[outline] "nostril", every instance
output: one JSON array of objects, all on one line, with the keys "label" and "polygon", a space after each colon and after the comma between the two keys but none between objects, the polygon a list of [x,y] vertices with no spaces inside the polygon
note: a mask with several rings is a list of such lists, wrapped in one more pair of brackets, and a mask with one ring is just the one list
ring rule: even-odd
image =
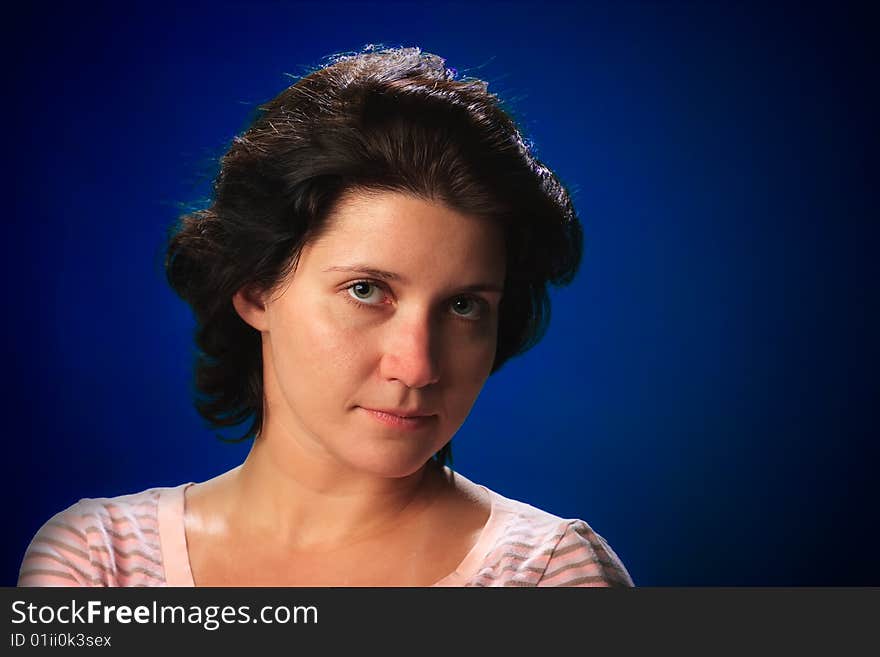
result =
[{"label": "nostril", "polygon": [[439,379],[439,369],[432,359],[428,358],[396,355],[388,354],[383,358],[380,371],[383,378],[387,380],[395,380],[399,381],[409,388],[420,388],[437,383]]},{"label": "nostril", "polygon": [[399,329],[394,332],[392,340],[388,344],[381,361],[381,375],[387,380],[396,380],[411,388],[421,388],[436,383],[439,379],[439,363],[432,344],[432,334],[424,325],[414,329],[406,330]]}]

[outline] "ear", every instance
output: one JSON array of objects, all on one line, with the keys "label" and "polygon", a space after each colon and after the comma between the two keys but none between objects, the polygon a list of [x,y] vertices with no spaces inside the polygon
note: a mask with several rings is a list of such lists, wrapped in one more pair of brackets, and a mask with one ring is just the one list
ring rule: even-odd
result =
[{"label": "ear", "polygon": [[243,321],[258,331],[262,331],[267,330],[266,311],[266,305],[264,299],[264,295],[255,288],[251,286],[245,286],[237,291],[232,298],[232,302],[236,311]]}]

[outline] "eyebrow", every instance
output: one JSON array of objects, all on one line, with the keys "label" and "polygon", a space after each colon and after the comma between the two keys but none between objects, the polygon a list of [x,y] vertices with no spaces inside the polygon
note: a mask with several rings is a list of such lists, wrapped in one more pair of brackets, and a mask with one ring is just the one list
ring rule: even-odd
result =
[{"label": "eyebrow", "polygon": [[403,278],[398,274],[373,268],[365,265],[355,265],[353,266],[336,266],[325,269],[324,272],[339,272],[363,274],[370,277],[384,280],[405,282]]},{"label": "eyebrow", "polygon": [[[403,284],[407,283],[406,279],[399,274],[379,269],[365,265],[353,265],[351,266],[335,266],[322,270],[325,272],[339,272],[359,274],[368,277],[386,281],[395,281]],[[495,292],[503,295],[503,287],[494,284],[486,283],[478,283],[456,288],[462,292]]]}]

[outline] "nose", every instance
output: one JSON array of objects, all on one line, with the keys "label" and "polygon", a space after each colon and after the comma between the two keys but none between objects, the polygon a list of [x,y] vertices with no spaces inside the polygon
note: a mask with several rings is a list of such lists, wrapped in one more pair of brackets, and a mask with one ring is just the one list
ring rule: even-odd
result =
[{"label": "nose", "polygon": [[432,330],[430,318],[425,316],[402,318],[400,322],[393,322],[389,326],[380,363],[380,375],[386,380],[397,380],[409,388],[421,388],[438,382],[440,374],[437,353],[437,340],[436,331]]}]

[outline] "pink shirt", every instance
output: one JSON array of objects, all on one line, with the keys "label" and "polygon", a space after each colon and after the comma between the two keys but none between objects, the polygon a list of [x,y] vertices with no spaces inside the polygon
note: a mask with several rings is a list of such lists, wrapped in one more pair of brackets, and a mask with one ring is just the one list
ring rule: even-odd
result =
[{"label": "pink shirt", "polygon": [[[50,519],[38,532],[29,545],[20,570],[18,586],[155,586],[192,587],[194,583],[188,556],[184,524],[184,490],[190,483],[171,488],[153,488],[134,494],[110,498],[83,499]],[[436,582],[433,586],[634,586],[629,573],[607,542],[582,520],[563,519],[526,504],[509,499],[483,487],[492,500],[490,516],[476,543],[454,571]]]}]

